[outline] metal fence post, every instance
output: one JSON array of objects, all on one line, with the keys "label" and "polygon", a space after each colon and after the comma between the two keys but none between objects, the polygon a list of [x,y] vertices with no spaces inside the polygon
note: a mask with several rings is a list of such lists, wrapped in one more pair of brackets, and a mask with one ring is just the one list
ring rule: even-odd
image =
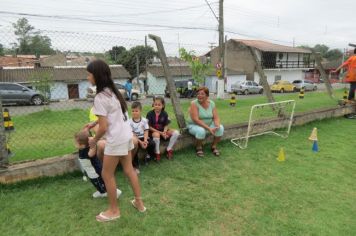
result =
[{"label": "metal fence post", "polygon": [[[262,67],[262,61],[261,59],[261,64],[258,60],[258,58],[254,49],[255,48],[247,47],[252,57],[255,64],[255,68],[260,77],[260,81],[262,84],[264,91],[269,103],[274,103],[275,101],[274,97],[269,86],[266,75],[265,74]],[[274,106],[272,106],[273,108],[274,110]]]},{"label": "metal fence post", "polygon": [[173,107],[177,121],[178,125],[180,129],[184,129],[186,126],[184,115],[181,109],[181,106],[178,97],[177,98],[176,88],[170,72],[168,63],[165,51],[160,37],[153,35],[149,34],[149,38],[155,41],[156,43],[159,56],[164,70],[166,80],[170,94],[170,96]]},{"label": "metal fence post", "polygon": [[319,71],[321,75],[321,77],[324,79],[324,83],[326,87],[328,94],[332,99],[334,98],[333,89],[330,82],[326,72],[321,62],[321,58],[320,54],[316,53],[317,52],[312,51],[312,53],[314,57],[316,63],[316,67]]},{"label": "metal fence post", "polygon": [[8,162],[8,152],[6,146],[6,139],[4,121],[3,117],[3,113],[2,100],[0,96],[0,169],[5,168],[7,168]]}]

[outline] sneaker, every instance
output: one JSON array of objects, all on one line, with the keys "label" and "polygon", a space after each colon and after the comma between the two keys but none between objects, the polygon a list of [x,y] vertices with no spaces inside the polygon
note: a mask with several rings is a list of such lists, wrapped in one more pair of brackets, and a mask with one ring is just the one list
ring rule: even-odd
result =
[{"label": "sneaker", "polygon": [[167,158],[168,160],[172,160],[173,158],[173,150],[171,149],[172,150],[167,150]]},{"label": "sneaker", "polygon": [[148,163],[151,159],[150,155],[148,154],[147,154],[144,159],[145,166],[146,165],[148,165]]},{"label": "sneaker", "polygon": [[95,191],[97,192],[94,192],[92,196],[94,197],[92,198],[100,198],[107,197],[107,193],[106,192],[104,193],[100,193],[99,191]]},{"label": "sneaker", "polygon": [[[97,192],[94,192],[92,196],[94,197],[92,198],[100,198],[107,197],[107,193],[106,192],[104,193],[100,193],[99,191],[95,191]],[[119,198],[122,193],[122,191],[118,189],[117,190],[117,198]]]},{"label": "sneaker", "polygon": [[117,199],[121,196],[122,192],[120,189],[117,189]]},{"label": "sneaker", "polygon": [[356,119],[356,113],[352,113],[350,114],[344,115],[345,118],[352,119]]}]

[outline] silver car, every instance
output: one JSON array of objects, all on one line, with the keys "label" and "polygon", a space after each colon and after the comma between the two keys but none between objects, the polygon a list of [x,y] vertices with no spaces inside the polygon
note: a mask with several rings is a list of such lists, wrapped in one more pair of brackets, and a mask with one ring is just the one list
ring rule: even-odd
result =
[{"label": "silver car", "polygon": [[231,85],[231,90],[236,94],[246,94],[244,95],[253,94],[262,94],[263,92],[263,87],[257,84],[257,83],[253,81],[249,81],[245,80],[247,81],[241,81]]},{"label": "silver car", "polygon": [[4,104],[7,103],[14,103],[19,104],[26,103],[30,104],[39,105],[43,104],[44,100],[44,97],[39,93],[29,88],[19,84],[15,83],[9,83],[1,82],[0,85],[0,96]]},{"label": "silver car", "polygon": [[307,80],[295,80],[292,82],[294,86],[295,86],[297,91],[300,91],[301,88],[304,88],[305,91],[313,91],[317,90],[317,85],[311,81]]}]

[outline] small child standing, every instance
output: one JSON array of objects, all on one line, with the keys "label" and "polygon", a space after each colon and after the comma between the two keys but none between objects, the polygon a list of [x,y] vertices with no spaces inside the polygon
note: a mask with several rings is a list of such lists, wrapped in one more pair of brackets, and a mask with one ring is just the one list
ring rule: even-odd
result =
[{"label": "small child standing", "polygon": [[[76,146],[79,150],[79,161],[81,168],[85,174],[90,180],[93,186],[98,190],[92,194],[93,198],[98,198],[107,196],[106,188],[103,180],[101,176],[102,166],[101,162],[97,156],[97,152],[96,148],[89,148],[89,141],[90,135],[88,129],[84,129],[79,132],[75,134],[75,142]],[[117,199],[122,194],[121,190],[117,189]]]},{"label": "small child standing", "polygon": [[160,139],[169,140],[169,143],[167,147],[167,159],[170,160],[173,158],[173,148],[179,136],[179,131],[169,128],[170,121],[167,113],[165,110],[165,102],[163,97],[155,97],[153,100],[153,109],[148,113],[146,117],[148,120],[150,131],[154,141],[155,145],[155,151],[156,161],[160,162]]},{"label": "small child standing", "polygon": [[131,106],[131,117],[133,117],[129,120],[133,133],[133,142],[135,147],[132,153],[133,159],[133,165],[136,170],[137,173],[139,173],[139,168],[138,149],[141,148],[147,150],[147,155],[145,158],[145,163],[147,164],[150,159],[150,158],[154,156],[154,148],[155,144],[152,139],[149,138],[149,129],[148,120],[145,118],[141,116],[142,108],[142,106],[140,102],[133,102]]}]

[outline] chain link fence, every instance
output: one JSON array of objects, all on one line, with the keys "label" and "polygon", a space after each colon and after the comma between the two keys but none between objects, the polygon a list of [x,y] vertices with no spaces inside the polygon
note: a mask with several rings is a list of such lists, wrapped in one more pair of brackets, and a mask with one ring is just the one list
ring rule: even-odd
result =
[{"label": "chain link fence", "polygon": [[[148,38],[136,39],[121,38],[116,36],[54,31],[40,31],[41,35],[50,38],[50,54],[40,53],[43,48],[34,48],[33,53],[21,54],[24,45],[10,28],[1,28],[0,32],[2,36],[0,40],[3,50],[0,59],[0,97],[3,107],[8,109],[15,128],[13,132],[5,132],[7,145],[13,155],[9,160],[13,162],[57,156],[74,152],[73,134],[79,130],[89,121],[89,111],[93,104],[94,90],[87,80],[86,65],[95,58],[105,60],[110,66],[113,78],[120,92],[128,99],[124,84],[130,80],[133,84],[132,100],[138,100],[145,105],[144,114],[150,109],[153,96],[159,95],[169,97],[163,68],[157,56],[155,43]],[[187,117],[189,101],[195,95],[187,92],[187,82],[193,79],[196,60],[203,64],[210,63],[211,65],[200,84],[196,83],[195,86],[204,85],[208,87],[211,93],[212,99],[216,98],[218,75],[219,71],[224,70],[225,74],[224,84],[225,98],[229,99],[232,93],[238,94],[236,110],[231,110],[228,100],[217,100],[223,121],[230,124],[247,121],[248,108],[253,104],[266,102],[265,89],[262,85],[261,75],[256,70],[256,63],[247,48],[251,48],[257,52],[258,59],[257,63],[261,65],[268,83],[273,91],[281,93],[289,92],[297,98],[297,87],[290,82],[307,78],[315,83],[312,90],[321,90],[323,86],[320,82],[320,77],[310,52],[304,49],[280,46],[259,41],[229,39],[225,45],[225,67],[221,68],[219,57],[219,49],[203,45],[178,42],[163,42],[170,68],[171,74],[181,100],[182,109]],[[179,48],[184,48],[193,55],[193,61],[189,62],[180,59]],[[173,109],[168,104],[167,109],[174,121]],[[282,84],[272,85],[280,81],[290,81],[287,87]],[[336,103],[330,100],[325,106]],[[242,94],[257,94],[252,96],[242,96]],[[255,98],[250,103],[247,98]]]}]

